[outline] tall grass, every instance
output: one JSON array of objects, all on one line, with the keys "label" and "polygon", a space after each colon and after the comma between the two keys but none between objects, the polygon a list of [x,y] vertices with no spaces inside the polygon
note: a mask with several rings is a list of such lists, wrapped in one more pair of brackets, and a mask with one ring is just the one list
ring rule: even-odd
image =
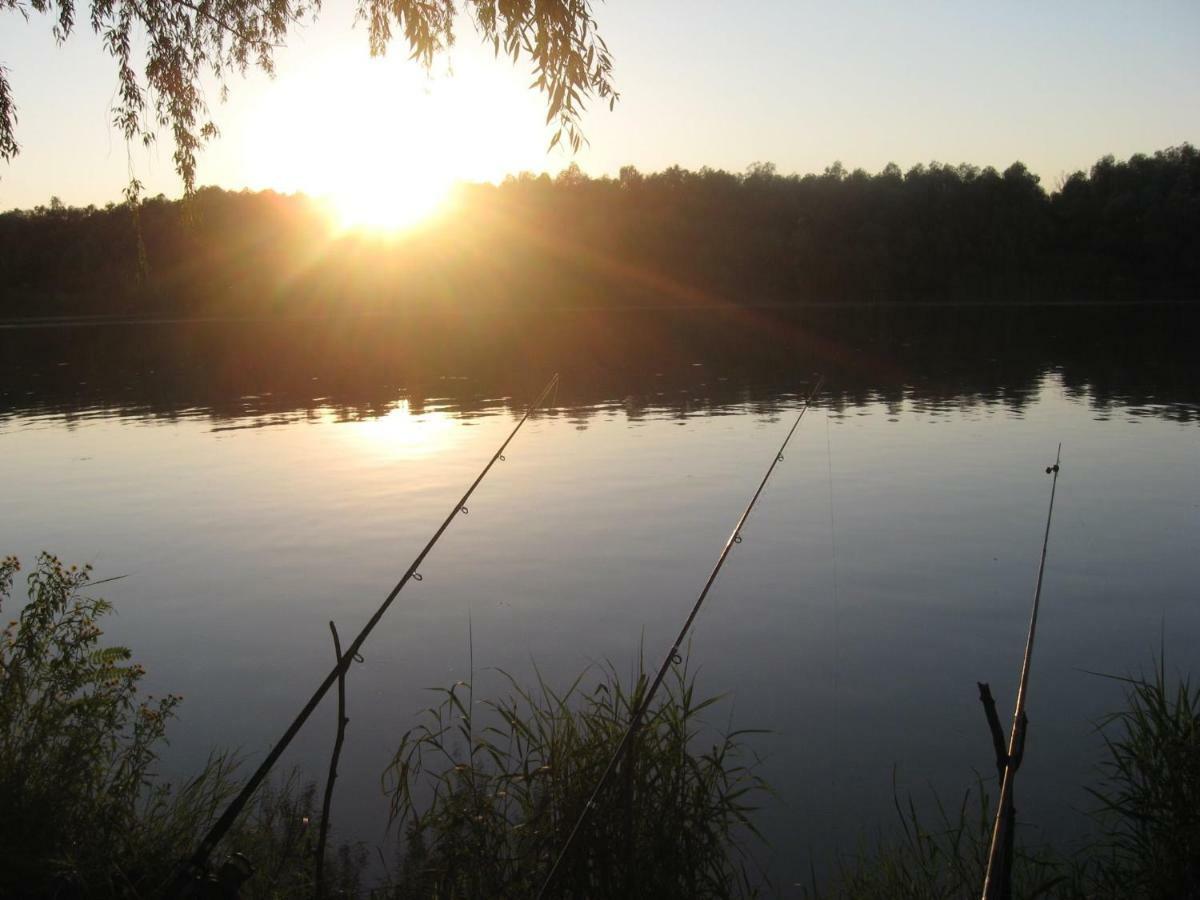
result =
[{"label": "tall grass", "polygon": [[[1054,897],[1066,900],[1200,900],[1200,692],[1185,676],[1172,683],[1160,659],[1152,677],[1117,677],[1126,687],[1125,706],[1097,723],[1106,745],[1096,784],[1086,789],[1098,804],[1091,813],[1095,828],[1081,849],[1069,856],[1057,854],[1051,847],[1021,847],[1019,829],[1013,876],[1014,900]],[[971,900],[978,897],[982,885],[993,812],[981,780],[956,809],[947,810],[939,801],[933,822],[921,820],[911,802],[895,805],[902,825],[899,839],[885,840],[844,860],[830,884],[821,889],[814,883],[809,896],[838,900],[885,897],[903,900]]]},{"label": "tall grass", "polygon": [[1108,749],[1098,785],[1088,791],[1100,803],[1096,814],[1101,836],[1094,846],[1096,894],[1102,896],[1140,898],[1200,898],[1200,691],[1184,676],[1176,684],[1169,683],[1161,656],[1150,679],[1143,676],[1118,678],[1126,687],[1126,707],[1106,717],[1100,725]]},{"label": "tall grass", "polygon": [[[899,828],[896,837],[884,838],[840,859],[831,882],[822,888],[815,883],[805,892],[813,900],[875,900],[882,897],[897,900],[978,900],[983,884],[993,820],[993,805],[981,778],[964,793],[956,806],[948,807],[935,795],[935,816],[922,818],[911,797],[903,801],[894,793],[894,802]],[[1047,847],[1018,846],[1014,854],[1013,897],[1019,900],[1074,896],[1075,868]]]},{"label": "tall grass", "polygon": [[[407,852],[396,896],[403,898],[528,897],[535,895],[648,687],[644,674],[627,686],[608,664],[593,687],[583,688],[585,673],[559,694],[538,675],[535,689],[526,689],[506,673],[509,696],[475,705],[470,684],[461,682],[440,691],[441,701],[425,712],[424,721],[405,735],[386,776],[394,821],[403,826]],[[740,741],[748,732],[731,732],[701,745],[701,715],[720,698],[697,699],[694,678],[682,664],[675,669],[665,696],[651,709],[612,791],[596,803],[575,850],[566,858],[554,884],[553,896],[602,898],[640,896],[662,898],[732,897],[753,894],[746,843],[756,835],[749,815],[766,788]]]}]

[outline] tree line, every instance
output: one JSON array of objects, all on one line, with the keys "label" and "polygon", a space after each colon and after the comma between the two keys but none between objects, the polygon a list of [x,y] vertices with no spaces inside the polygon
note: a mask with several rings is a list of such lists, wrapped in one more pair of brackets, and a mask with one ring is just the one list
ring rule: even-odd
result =
[{"label": "tree line", "polygon": [[617,177],[590,178],[573,165],[554,177],[524,173],[497,184],[464,185],[449,213],[402,239],[361,232],[335,233],[323,206],[305,196],[202,188],[185,199],[150,198],[136,205],[75,208],[58,204],[0,214],[0,316],[111,314],[241,315],[388,312],[424,308],[465,311],[591,306],[691,306],[856,302],[953,302],[1191,300],[1200,296],[1200,152],[1186,144],[1120,162],[1108,156],[1048,192],[1021,162],[1004,170],[932,163],[903,171],[893,164],[874,174],[833,165],[820,174],[782,176],[772,164],[755,164],[743,173],[674,167],[652,174],[624,166]]}]

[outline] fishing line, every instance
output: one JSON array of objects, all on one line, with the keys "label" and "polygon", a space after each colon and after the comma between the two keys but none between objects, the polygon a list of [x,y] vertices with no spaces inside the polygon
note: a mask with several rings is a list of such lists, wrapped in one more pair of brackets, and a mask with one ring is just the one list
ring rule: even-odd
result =
[{"label": "fishing line", "polygon": [[358,655],[363,644],[401,591],[411,580],[420,581],[419,567],[457,516],[468,512],[467,502],[497,461],[505,460],[504,451],[532,414],[559,383],[559,375],[555,373],[487,463],[366,624],[331,671],[320,684],[312,696],[245,785],[204,837],[191,857],[181,867],[176,877],[178,890],[192,874],[203,872],[208,856],[232,826],[263,780],[327,693]]},{"label": "fishing line", "polygon": [[775,455],[748,504],[737,521],[689,614],[640,703],[634,711],[629,724],[554,861],[537,895],[538,899],[545,897],[565,859],[577,840],[590,813],[597,805],[600,795],[609,783],[619,764],[628,752],[637,731],[671,665],[681,661],[680,649],[734,545],[742,542],[741,531],[775,468],[784,458],[783,453],[823,383],[823,377],[819,375],[817,381]]},{"label": "fishing line", "polygon": [[983,900],[997,900],[1001,884],[1010,883],[1011,871],[1001,875],[998,869],[1005,831],[1008,826],[1007,819],[1013,815],[1010,808],[1015,774],[1023,748],[1025,725],[1025,704],[1048,547],[1058,474],[1060,470],[1061,446],[1059,442],[1055,463],[1046,469],[1046,474],[1052,474],[1052,484],[1031,615],[1019,681],[1003,774],[989,850],[982,895]]},{"label": "fishing line", "polygon": [[825,418],[827,446],[830,543],[832,568],[833,621],[832,650],[832,696],[831,701],[832,713],[831,742],[833,751],[831,771],[831,809],[836,829],[838,822],[837,812],[840,808],[837,802],[837,762],[841,759],[840,746],[838,695],[839,688],[840,608],[838,568],[834,505],[834,491],[829,407],[826,406]]}]

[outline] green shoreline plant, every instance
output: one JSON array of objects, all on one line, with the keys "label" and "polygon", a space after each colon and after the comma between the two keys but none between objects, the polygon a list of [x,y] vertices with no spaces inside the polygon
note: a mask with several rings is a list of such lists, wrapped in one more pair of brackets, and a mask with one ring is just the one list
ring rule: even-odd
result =
[{"label": "green shoreline plant", "polygon": [[[199,774],[175,787],[156,777],[154,766],[181,697],[139,697],[139,683],[146,672],[124,647],[102,646],[100,620],[113,609],[108,602],[80,594],[90,583],[90,567],[68,567],[44,552],[27,578],[27,602],[0,634],[0,897],[143,898],[163,896],[180,861],[238,788],[237,760],[216,751]],[[225,853],[236,847],[257,864],[243,896],[288,897],[311,894],[315,788],[292,773],[268,786],[229,836]],[[334,896],[356,896],[366,857],[362,848],[343,845],[330,853],[327,869]],[[12,556],[0,561],[0,608],[9,600],[19,562]]]},{"label": "green shoreline plant", "polygon": [[[28,603],[0,634],[0,808],[0,884],[48,889],[86,881],[114,885],[144,836],[140,814],[147,774],[180,697],[137,698],[138,683],[145,672],[124,647],[101,647],[98,620],[112,609],[106,601],[81,597],[77,591],[89,581],[89,568],[65,567],[55,558],[43,553],[28,580]],[[11,556],[0,563],[0,596],[8,596],[19,563]]]}]

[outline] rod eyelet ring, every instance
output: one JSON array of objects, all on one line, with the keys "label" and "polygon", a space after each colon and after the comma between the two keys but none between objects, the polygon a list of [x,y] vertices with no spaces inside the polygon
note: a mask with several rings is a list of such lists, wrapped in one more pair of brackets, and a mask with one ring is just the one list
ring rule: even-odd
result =
[{"label": "rod eyelet ring", "polygon": [[423,581],[423,576],[418,572],[414,572],[412,576],[413,580],[418,581]]},{"label": "rod eyelet ring", "polygon": [[353,656],[353,660],[358,663],[364,663],[365,659],[360,652],[356,652]]},{"label": "rod eyelet ring", "polygon": [[682,664],[683,660],[681,654],[677,651],[673,651],[671,655],[671,660],[672,664],[677,665]]},{"label": "rod eyelet ring", "polygon": [[498,456],[498,460],[502,462],[506,461],[506,457],[503,453]]},{"label": "rod eyelet ring", "polygon": [[469,511],[468,506],[464,505],[460,507],[460,512],[465,515],[469,514]]},{"label": "rod eyelet ring", "polygon": [[742,544],[743,540],[742,536],[739,534],[735,535],[733,540],[735,544]]}]

